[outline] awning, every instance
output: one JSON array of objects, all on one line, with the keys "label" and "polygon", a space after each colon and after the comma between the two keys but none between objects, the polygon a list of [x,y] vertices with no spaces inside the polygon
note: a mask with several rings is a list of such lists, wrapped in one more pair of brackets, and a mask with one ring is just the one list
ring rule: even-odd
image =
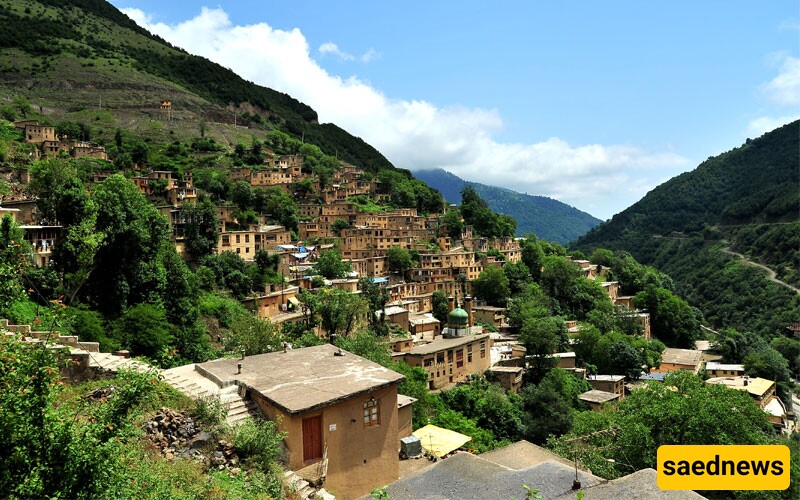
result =
[{"label": "awning", "polygon": [[288,301],[296,306],[299,306],[299,300],[295,297],[290,297],[289,296]]},{"label": "awning", "polygon": [[310,254],[306,253],[293,253],[292,256],[298,259],[305,259]]},{"label": "awning", "polygon": [[429,424],[413,432],[413,435],[419,438],[423,449],[424,449],[437,458],[444,456],[458,449],[471,440],[471,437],[446,429]]}]

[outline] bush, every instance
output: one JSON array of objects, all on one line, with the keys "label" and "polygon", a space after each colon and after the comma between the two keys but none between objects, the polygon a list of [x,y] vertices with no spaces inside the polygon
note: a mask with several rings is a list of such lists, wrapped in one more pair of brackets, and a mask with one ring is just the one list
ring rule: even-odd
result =
[{"label": "bush", "polygon": [[236,428],[233,443],[237,452],[248,459],[254,464],[266,470],[272,468],[276,460],[281,453],[281,441],[285,438],[285,433],[279,432],[275,423],[271,421],[258,419],[247,419]]},{"label": "bush", "polygon": [[195,401],[194,414],[199,421],[212,426],[217,426],[223,423],[227,416],[228,410],[218,397],[209,396],[199,398]]}]

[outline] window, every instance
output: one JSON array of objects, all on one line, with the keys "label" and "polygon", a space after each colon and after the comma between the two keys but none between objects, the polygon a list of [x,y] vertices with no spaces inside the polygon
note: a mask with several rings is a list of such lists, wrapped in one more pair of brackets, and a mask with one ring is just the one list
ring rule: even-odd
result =
[{"label": "window", "polygon": [[468,363],[472,363],[472,357],[473,345],[471,344],[470,343],[467,347],[467,361]]},{"label": "window", "polygon": [[237,244],[240,243],[240,236],[241,235],[237,234],[235,239]]},{"label": "window", "polygon": [[247,233],[245,236],[245,243],[249,243],[250,237],[249,233],[248,235]]},{"label": "window", "polygon": [[464,351],[463,349],[459,349],[456,353],[456,368],[460,368],[464,366]]},{"label": "window", "polygon": [[425,367],[429,367],[433,366],[434,362],[433,357],[429,357],[431,358],[425,358],[423,361],[423,366]]},{"label": "window", "polygon": [[444,364],[444,353],[438,353],[436,362],[438,366],[439,365]]},{"label": "window", "polygon": [[447,355],[447,359],[448,363],[452,363],[453,359],[453,350],[448,350]]},{"label": "window", "polygon": [[480,342],[480,358],[483,359],[485,358],[486,354],[486,342],[485,340]]},{"label": "window", "polygon": [[380,423],[380,402],[372,397],[371,399],[363,403],[363,408],[364,426],[369,427],[378,426]]}]

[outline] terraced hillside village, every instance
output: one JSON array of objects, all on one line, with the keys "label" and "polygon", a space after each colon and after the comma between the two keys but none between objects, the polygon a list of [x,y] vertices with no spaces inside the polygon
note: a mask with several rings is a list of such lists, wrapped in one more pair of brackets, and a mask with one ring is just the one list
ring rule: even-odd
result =
[{"label": "terraced hillside village", "polygon": [[[515,219],[493,211],[477,189],[466,186],[453,206],[438,191],[388,162],[376,149],[332,124],[319,124],[314,110],[290,96],[244,81],[230,71],[155,38],[103,0],[0,2],[0,319],[0,448],[13,451],[0,465],[0,489],[11,497],[122,498],[341,498],[418,496],[435,477],[438,486],[480,479],[492,491],[549,498],[620,497],[633,490],[657,499],[655,450],[662,444],[785,444],[792,447],[792,487],[769,498],[796,498],[800,475],[794,403],[800,364],[796,299],[784,300],[789,289],[762,276],[762,270],[725,259],[719,270],[687,260],[670,268],[676,246],[738,253],[777,272],[775,279],[796,287],[790,265],[775,265],[761,238],[784,241],[795,225],[787,193],[765,184],[758,188],[776,202],[734,195],[717,225],[681,213],[678,219],[694,223],[627,241],[603,236],[611,227],[628,236],[635,230],[620,222],[647,218],[623,213],[569,247],[533,235],[517,238]],[[744,164],[774,165],[781,173],[792,157],[792,134],[782,129],[743,146]],[[713,286],[744,274],[753,308],[774,297],[769,320],[719,311],[743,306]],[[679,498],[720,497],[718,492],[676,492]],[[712,184],[726,194],[742,179]],[[750,204],[768,215],[744,218]],[[691,281],[697,268],[708,274],[708,281]],[[718,309],[709,308],[703,293],[716,296]],[[726,497],[747,498],[748,492],[724,492]],[[652,256],[644,250],[671,242]]]}]

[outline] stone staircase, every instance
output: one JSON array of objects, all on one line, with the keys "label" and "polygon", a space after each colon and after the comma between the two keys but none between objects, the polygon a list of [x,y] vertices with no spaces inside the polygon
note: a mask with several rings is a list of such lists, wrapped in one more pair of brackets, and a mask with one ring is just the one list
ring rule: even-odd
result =
[{"label": "stone staircase", "polygon": [[[99,352],[99,342],[80,342],[76,336],[63,336],[54,331],[35,331],[28,325],[11,325],[7,319],[0,319],[0,334],[16,337],[25,342],[37,344],[44,344],[51,349],[65,350],[82,372],[76,379],[112,374],[126,368],[142,372],[155,370],[163,381],[192,399],[209,398],[218,398],[227,410],[226,421],[228,425],[234,426],[249,418],[263,418],[257,406],[253,401],[241,398],[237,384],[222,388],[195,369],[195,363],[170,369],[159,369],[146,362],[129,358],[123,355]],[[315,489],[313,485],[293,471],[285,471],[284,482],[288,490],[302,500],[335,500],[335,497],[323,488]]]},{"label": "stone staircase", "polygon": [[235,385],[225,387],[221,387],[195,370],[195,363],[161,371],[165,382],[181,392],[194,399],[209,397],[218,398],[227,410],[226,424],[233,426],[249,418],[260,418],[261,414],[256,404],[251,400],[246,400],[239,395],[239,387]]},{"label": "stone staircase", "polygon": [[301,500],[335,500],[335,496],[330,493],[323,488],[315,489],[310,483],[299,476],[292,470],[284,472],[284,482],[289,493],[288,498],[298,498]]},{"label": "stone staircase", "polygon": [[208,397],[218,398],[227,409],[226,422],[230,425],[235,425],[249,418],[260,418],[261,414],[253,400],[246,400],[238,394],[238,386],[221,387],[195,370],[195,363],[165,370],[156,368],[144,361],[132,359],[124,355],[99,352],[99,342],[80,342],[76,336],[64,336],[54,331],[35,331],[28,325],[11,325],[7,319],[0,319],[0,330],[9,336],[20,336],[23,341],[37,344],[46,343],[49,349],[65,349],[77,365],[88,371],[75,379],[89,378],[93,376],[116,373],[123,369],[132,369],[139,372],[155,370],[167,384],[193,399]]}]

